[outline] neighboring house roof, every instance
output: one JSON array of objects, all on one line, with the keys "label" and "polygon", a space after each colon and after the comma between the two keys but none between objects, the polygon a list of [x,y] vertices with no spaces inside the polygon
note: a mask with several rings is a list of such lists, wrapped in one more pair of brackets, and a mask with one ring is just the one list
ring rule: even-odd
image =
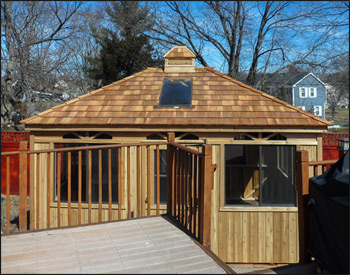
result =
[{"label": "neighboring house roof", "polygon": [[[298,84],[308,76],[311,75],[323,85],[325,85],[321,80],[312,73],[306,72],[289,72],[285,73],[280,73],[271,77],[268,74],[266,77],[266,81],[265,79],[266,86],[285,87],[291,87]],[[264,76],[262,75],[258,75],[256,82],[258,82]]]},{"label": "neighboring house roof", "polygon": [[302,73],[298,73],[286,74],[285,77],[285,82],[283,84],[286,86],[292,86],[299,82],[306,77],[306,76],[310,74],[306,72],[300,72]]},{"label": "neighboring house roof", "polygon": [[296,82],[295,82],[293,86],[298,84],[308,76],[311,75],[312,76],[323,85],[325,85],[323,82],[312,73],[309,73],[306,75]]},{"label": "neighboring house roof", "polygon": [[[310,73],[304,72],[289,72],[285,73],[280,73],[271,77],[268,73],[265,77],[266,81],[265,79],[266,86],[267,86],[290,87],[294,85],[294,84],[302,79],[307,75]],[[259,74],[256,79],[256,82],[260,81],[263,76],[262,74]]]},{"label": "neighboring house roof", "polygon": [[[241,127],[314,127],[325,128],[332,123],[306,112],[287,103],[255,89],[214,70],[208,66],[204,68],[195,68],[195,73],[166,73],[160,68],[150,68],[103,87],[88,94],[79,97],[52,108],[35,116],[22,121],[27,126],[37,125],[68,126],[93,126],[100,127],[105,126],[109,127],[134,126],[180,126]],[[157,107],[164,78],[193,78],[192,97],[192,107],[175,109],[167,107]]]}]

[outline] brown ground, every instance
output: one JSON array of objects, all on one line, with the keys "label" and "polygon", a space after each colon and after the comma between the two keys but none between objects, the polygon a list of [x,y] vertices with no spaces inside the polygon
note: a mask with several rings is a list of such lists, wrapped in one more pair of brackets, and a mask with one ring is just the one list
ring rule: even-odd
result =
[{"label": "brown ground", "polygon": [[[18,224],[19,204],[19,196],[15,195],[10,195],[10,233],[19,231],[18,230]],[[6,205],[7,197],[6,195],[1,194],[1,234],[6,233],[7,219]],[[29,196],[27,199],[27,208],[29,211]]]}]

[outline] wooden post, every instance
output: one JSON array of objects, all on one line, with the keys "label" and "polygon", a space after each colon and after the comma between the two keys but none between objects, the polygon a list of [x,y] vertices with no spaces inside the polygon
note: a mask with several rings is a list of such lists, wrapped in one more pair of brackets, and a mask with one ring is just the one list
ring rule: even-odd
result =
[{"label": "wooden post", "polygon": [[147,216],[150,216],[151,210],[151,182],[150,177],[151,169],[150,154],[150,145],[148,145],[146,146],[147,150]]},{"label": "wooden post", "polygon": [[299,262],[304,264],[307,260],[307,253],[309,242],[309,214],[308,209],[309,177],[308,151],[298,151],[297,154],[296,180],[297,196],[298,217],[299,231]]},{"label": "wooden post", "polygon": [[9,233],[10,231],[10,156],[6,156],[6,232]]},{"label": "wooden post", "polygon": [[200,215],[201,215],[200,222],[200,241],[203,246],[210,248],[210,239],[211,217],[211,191],[213,187],[213,179],[212,172],[213,174],[212,161],[212,145],[203,145],[203,154],[201,163],[202,167],[201,172],[202,172],[200,186],[201,191],[200,210],[201,208]]},{"label": "wooden post", "polygon": [[177,151],[169,144],[169,142],[174,142],[175,140],[175,133],[171,132],[169,132],[167,138],[168,143],[167,147],[167,214],[174,215],[175,217],[175,209],[174,184],[174,176],[175,178],[174,171],[174,163],[175,165],[174,159],[175,155],[173,154]]},{"label": "wooden post", "polygon": [[19,194],[20,198],[19,213],[19,231],[26,231],[27,229],[27,173],[28,175],[27,166],[27,141],[20,141],[19,166]]},{"label": "wooden post", "polygon": [[157,216],[159,215],[160,203],[160,168],[160,158],[159,153],[160,155],[159,146],[160,145],[156,145],[156,180],[156,191],[157,189],[156,196],[156,212]]},{"label": "wooden post", "polygon": [[131,154],[130,150],[130,146],[127,146],[127,209],[127,217],[128,219],[131,218],[131,190],[130,176],[131,172],[130,165],[130,154]]}]

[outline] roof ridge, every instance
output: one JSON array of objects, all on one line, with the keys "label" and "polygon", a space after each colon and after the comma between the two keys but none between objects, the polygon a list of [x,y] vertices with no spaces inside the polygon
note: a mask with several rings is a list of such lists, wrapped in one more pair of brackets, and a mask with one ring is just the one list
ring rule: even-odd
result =
[{"label": "roof ridge", "polygon": [[151,68],[147,68],[147,69],[141,71],[129,76],[119,80],[107,85],[92,91],[89,93],[80,96],[71,100],[65,102],[59,105],[53,107],[38,114],[34,116],[20,121],[21,125],[29,122],[37,118],[54,111],[57,109],[62,108],[73,103],[93,94],[95,94],[102,91],[106,88],[112,86],[110,85],[115,85],[126,81],[132,78],[134,78],[141,75],[147,71],[148,70],[152,70]]},{"label": "roof ridge", "polygon": [[210,69],[213,67],[204,67],[204,68],[213,73],[232,82],[250,90],[253,92],[260,94],[262,96],[270,99],[285,106],[286,107],[297,111],[302,114],[306,115],[315,120],[326,124],[327,125],[332,125],[334,124],[324,119],[318,117],[310,113],[305,111],[277,98],[267,94],[267,93],[258,90],[244,83],[217,71],[213,69]]}]

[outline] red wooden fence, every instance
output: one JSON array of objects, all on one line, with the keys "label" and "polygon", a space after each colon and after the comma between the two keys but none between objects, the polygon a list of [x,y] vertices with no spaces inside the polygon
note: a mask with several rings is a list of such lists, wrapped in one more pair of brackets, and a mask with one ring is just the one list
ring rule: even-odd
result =
[{"label": "red wooden fence", "polygon": [[323,160],[328,160],[339,159],[340,155],[339,156],[338,143],[338,139],[340,138],[349,137],[349,133],[324,133],[322,138],[323,140]]},{"label": "red wooden fence", "polygon": [[[1,152],[19,151],[19,145],[20,141],[28,141],[28,150],[29,148],[29,131],[1,131]],[[10,179],[12,183],[10,189],[10,195],[19,195],[19,169],[18,171],[19,163],[19,156],[15,156],[10,159],[10,167],[14,167],[10,171]],[[1,159],[1,193],[6,195],[6,158],[2,156]],[[29,196],[29,172],[27,178],[27,183],[28,185],[27,192]],[[27,166],[28,164],[28,172],[30,163],[28,158]]]}]

